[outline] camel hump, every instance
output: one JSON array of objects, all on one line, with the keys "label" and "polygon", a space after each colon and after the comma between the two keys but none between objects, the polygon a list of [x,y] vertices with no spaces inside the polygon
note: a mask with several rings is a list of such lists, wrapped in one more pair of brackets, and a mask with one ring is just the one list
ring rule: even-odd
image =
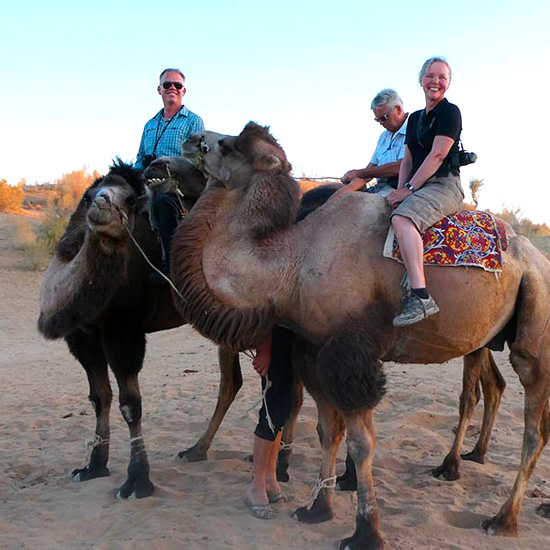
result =
[{"label": "camel hump", "polygon": [[312,189],[304,194],[301,200],[297,217],[297,221],[303,220],[305,218],[311,213],[321,206],[325,204],[328,200],[342,185],[340,184],[326,184]]}]

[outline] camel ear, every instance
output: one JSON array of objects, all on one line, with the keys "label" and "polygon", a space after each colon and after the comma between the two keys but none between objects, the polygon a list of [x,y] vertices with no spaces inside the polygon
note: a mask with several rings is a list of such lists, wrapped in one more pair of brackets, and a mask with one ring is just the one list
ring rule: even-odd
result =
[{"label": "camel ear", "polygon": [[256,159],[254,163],[254,169],[260,171],[271,171],[281,167],[281,162],[279,158],[274,155],[265,155],[267,156],[262,156]]}]

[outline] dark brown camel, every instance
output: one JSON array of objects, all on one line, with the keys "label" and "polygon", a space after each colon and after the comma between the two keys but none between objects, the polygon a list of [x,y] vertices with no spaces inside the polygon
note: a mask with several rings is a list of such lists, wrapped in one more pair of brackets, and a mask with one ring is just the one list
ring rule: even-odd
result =
[{"label": "dark brown camel", "polygon": [[[38,329],[48,339],[65,338],[71,352],[86,370],[90,388],[90,400],[96,412],[96,432],[87,466],[73,471],[73,480],[82,481],[109,475],[107,464],[109,453],[109,418],[112,396],[108,375],[108,364],[112,368],[119,386],[119,406],[130,430],[131,454],[127,477],[118,494],[125,499],[134,493],[138,498],[149,496],[154,489],[149,477],[149,466],[141,430],[141,398],[138,381],[146,348],[145,334],[184,325],[184,320],[174,306],[169,286],[150,285],[148,279],[151,269],[130,239],[127,227],[153,264],[159,265],[160,255],[157,240],[149,219],[149,205],[144,176],[127,165],[117,162],[106,176],[96,181],[86,192],[71,218],[43,280]],[[242,383],[238,354],[222,346],[218,351],[221,374],[220,392],[215,413],[205,433],[194,446],[179,454],[190,461],[205,459],[207,451],[228,407]],[[152,178],[165,178],[167,166],[173,178],[187,181],[183,200],[189,209],[204,188],[205,178],[182,159],[161,158],[152,165],[147,175]]]},{"label": "dark brown camel", "polygon": [[[322,450],[321,481],[334,477],[336,449],[346,427],[348,450],[356,466],[358,483],[355,535],[342,541],[341,548],[379,549],[386,547],[380,530],[372,473],[375,436],[373,410],[386,391],[382,362],[388,360],[406,363],[442,363],[453,357],[471,354],[494,343],[507,342],[511,351],[510,360],[525,390],[525,428],[520,469],[511,494],[498,513],[482,525],[489,534],[516,535],[518,517],[527,482],[550,435],[549,395],[550,391],[550,264],[527,240],[509,231],[509,249],[504,255],[504,269],[498,279],[482,270],[439,267],[426,268],[427,282],[441,310],[438,315],[410,327],[394,329],[391,322],[398,307],[403,266],[380,256],[388,227],[388,208],[383,198],[355,193],[323,206],[299,224],[293,224],[298,203],[296,182],[290,177],[290,167],[284,152],[266,129],[250,123],[239,136],[224,139],[208,147],[209,132],[202,133],[184,145],[184,156],[200,163],[211,177],[204,195],[177,230],[173,250],[173,280],[185,299],[177,304],[196,329],[218,343],[239,350],[257,347],[277,323],[290,327],[308,344],[320,348],[314,363],[297,363],[298,373],[318,404]],[[311,508],[298,509],[296,515],[301,521],[316,522],[332,516],[333,489],[324,485]]]}]

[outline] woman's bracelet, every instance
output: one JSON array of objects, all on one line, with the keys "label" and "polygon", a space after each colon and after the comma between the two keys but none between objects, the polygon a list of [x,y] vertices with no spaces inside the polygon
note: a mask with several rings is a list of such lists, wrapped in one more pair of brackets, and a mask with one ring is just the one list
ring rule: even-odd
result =
[{"label": "woman's bracelet", "polygon": [[412,186],[410,182],[405,182],[404,184],[404,188],[405,187],[410,190],[410,191],[414,193],[416,189]]}]

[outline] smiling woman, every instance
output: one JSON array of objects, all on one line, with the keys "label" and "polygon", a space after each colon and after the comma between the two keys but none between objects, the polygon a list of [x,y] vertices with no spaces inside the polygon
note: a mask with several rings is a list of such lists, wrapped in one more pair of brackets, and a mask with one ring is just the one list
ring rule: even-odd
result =
[{"label": "smiling woman", "polygon": [[400,247],[404,251],[403,258],[411,284],[411,292],[406,295],[401,310],[394,320],[394,325],[399,327],[415,323],[437,313],[440,309],[427,291],[423,263],[423,250],[421,233],[440,219],[461,209],[464,193],[461,185],[458,160],[459,144],[462,123],[460,110],[444,98],[451,81],[451,69],[446,60],[440,57],[432,57],[425,62],[419,74],[419,81],[425,96],[426,108],[410,115],[405,142],[405,154],[400,170],[398,188],[387,197],[393,211],[391,215],[392,226]]}]

